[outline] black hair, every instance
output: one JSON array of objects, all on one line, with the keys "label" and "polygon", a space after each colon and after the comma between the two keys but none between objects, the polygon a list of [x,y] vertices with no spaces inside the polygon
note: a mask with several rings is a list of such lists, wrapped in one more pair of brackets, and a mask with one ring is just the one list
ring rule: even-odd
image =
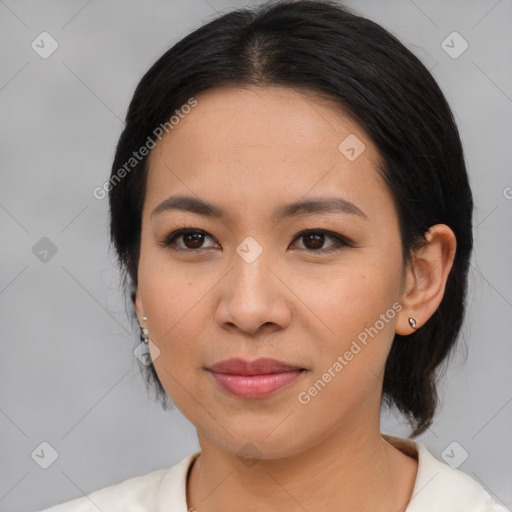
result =
[{"label": "black hair", "polygon": [[[472,234],[473,201],[457,126],[445,97],[429,71],[395,36],[378,24],[331,0],[281,0],[232,11],[221,15],[199,27],[165,52],[144,75],[137,87],[128,109],[125,127],[117,145],[109,186],[110,214],[110,235],[124,278],[125,289],[130,286],[130,298],[134,302],[141,237],[141,221],[146,187],[147,157],[143,158],[119,179],[121,169],[137,150],[154,137],[155,128],[164,125],[176,110],[203,91],[222,86],[281,86],[312,92],[337,104],[362,127],[382,157],[381,173],[390,189],[398,211],[404,262],[410,262],[414,251],[425,243],[424,233],[434,224],[447,224],[457,239],[456,254],[440,306],[425,324],[407,337],[396,334],[386,363],[383,381],[383,400],[403,413],[413,428],[412,438],[424,432],[432,423],[438,401],[436,388],[439,367],[447,358],[456,342],[465,312],[469,261],[473,243]],[[148,364],[147,383],[152,381],[165,409],[166,396],[153,365]],[[132,306],[133,320],[137,316]]]}]

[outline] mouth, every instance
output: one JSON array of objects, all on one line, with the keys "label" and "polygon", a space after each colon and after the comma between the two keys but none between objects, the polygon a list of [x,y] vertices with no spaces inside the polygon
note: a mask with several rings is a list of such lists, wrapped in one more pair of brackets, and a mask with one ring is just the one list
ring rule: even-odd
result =
[{"label": "mouth", "polygon": [[307,370],[302,367],[267,358],[263,358],[253,361],[245,361],[241,359],[229,359],[215,364],[207,369],[212,376],[215,382],[222,390],[238,397],[251,398],[259,398],[271,395],[289,386],[301,377]]}]

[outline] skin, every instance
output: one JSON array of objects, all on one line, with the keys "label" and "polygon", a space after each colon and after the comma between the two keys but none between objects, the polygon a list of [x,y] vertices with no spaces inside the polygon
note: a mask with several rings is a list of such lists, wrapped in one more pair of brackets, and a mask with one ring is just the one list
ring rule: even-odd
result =
[{"label": "skin", "polygon": [[[143,215],[136,309],[143,326],[148,328],[155,368],[169,397],[196,428],[202,454],[193,465],[187,485],[187,503],[200,512],[227,510],[271,511],[402,511],[411,499],[418,463],[384,440],[379,429],[384,365],[395,334],[411,334],[408,318],[414,316],[420,329],[440,304],[456,250],[455,234],[445,225],[435,225],[426,233],[427,245],[415,254],[414,265],[407,266],[402,259],[398,217],[391,193],[376,169],[381,157],[365,132],[338,108],[312,93],[277,87],[252,88],[222,87],[197,96],[198,105],[151,151]],[[293,384],[268,397],[256,399],[235,397],[220,389],[205,368],[232,356],[250,360],[268,356],[307,369]],[[351,342],[395,304],[402,308],[307,405],[299,402],[298,394],[309,389],[351,347]],[[285,203],[328,196],[341,197],[355,204],[367,217],[342,212],[310,214],[273,222],[272,211]],[[226,208],[230,216],[222,220],[184,211],[165,211],[151,217],[153,210],[169,196],[178,194],[200,198]],[[176,250],[158,243],[181,227],[206,231],[202,244],[181,236],[174,240]],[[337,147],[351,133],[365,143],[364,153],[351,162]],[[323,241],[297,235],[305,229],[327,230],[346,238],[351,243],[328,253],[337,243],[327,232]],[[264,251],[250,264],[235,250],[250,235]],[[259,450],[251,466],[236,454],[250,443]]]}]

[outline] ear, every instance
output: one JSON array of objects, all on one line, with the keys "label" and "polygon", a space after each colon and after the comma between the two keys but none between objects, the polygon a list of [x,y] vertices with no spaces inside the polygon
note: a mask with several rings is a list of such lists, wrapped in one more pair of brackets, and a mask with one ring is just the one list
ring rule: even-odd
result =
[{"label": "ear", "polygon": [[135,295],[135,306],[137,315],[139,319],[139,321],[145,316],[140,295],[138,288]]},{"label": "ear", "polygon": [[[422,326],[432,316],[439,306],[444,295],[447,280],[454,261],[456,250],[456,238],[452,230],[444,224],[438,224],[433,226],[425,233],[426,245],[415,252],[411,264],[407,267],[404,287],[401,298],[402,309],[399,314],[395,328],[396,333],[402,335],[408,335]],[[412,316],[416,321],[416,329],[411,328],[408,320]]]}]

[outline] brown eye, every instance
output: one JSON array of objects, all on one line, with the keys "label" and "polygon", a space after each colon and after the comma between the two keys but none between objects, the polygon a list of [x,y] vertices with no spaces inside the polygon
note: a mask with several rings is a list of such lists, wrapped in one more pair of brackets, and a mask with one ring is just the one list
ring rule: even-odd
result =
[{"label": "brown eye", "polygon": [[204,242],[204,234],[196,232],[186,234],[182,235],[183,239],[183,242],[186,247],[192,249],[199,249]]},{"label": "brown eye", "polygon": [[[302,239],[305,250],[312,252],[326,253],[337,250],[343,247],[351,245],[339,235],[323,230],[308,230],[297,235],[296,239]],[[326,248],[322,248],[327,239],[335,240],[334,242]]]},{"label": "brown eye", "polygon": [[[163,247],[175,250],[193,251],[213,247],[212,245],[208,246],[203,246],[206,239],[211,239],[211,237],[205,232],[201,230],[181,229],[172,233],[164,239],[161,243]],[[176,242],[182,239],[182,243],[180,244]]]},{"label": "brown eye", "polygon": [[325,237],[323,234],[306,234],[308,235],[303,235],[304,244],[308,249],[315,250],[321,249],[324,243]]},{"label": "brown eye", "polygon": [[[160,241],[160,245],[165,248],[176,251],[185,251],[192,252],[215,247],[215,243],[212,245],[203,245],[207,239],[213,240],[213,238],[204,231],[199,229],[180,229],[172,233]],[[341,236],[324,230],[308,230],[297,235],[294,240],[303,239],[303,247],[299,248],[312,253],[328,253],[346,247],[352,247],[352,245]],[[325,248],[323,246],[329,238],[333,242]]]}]

